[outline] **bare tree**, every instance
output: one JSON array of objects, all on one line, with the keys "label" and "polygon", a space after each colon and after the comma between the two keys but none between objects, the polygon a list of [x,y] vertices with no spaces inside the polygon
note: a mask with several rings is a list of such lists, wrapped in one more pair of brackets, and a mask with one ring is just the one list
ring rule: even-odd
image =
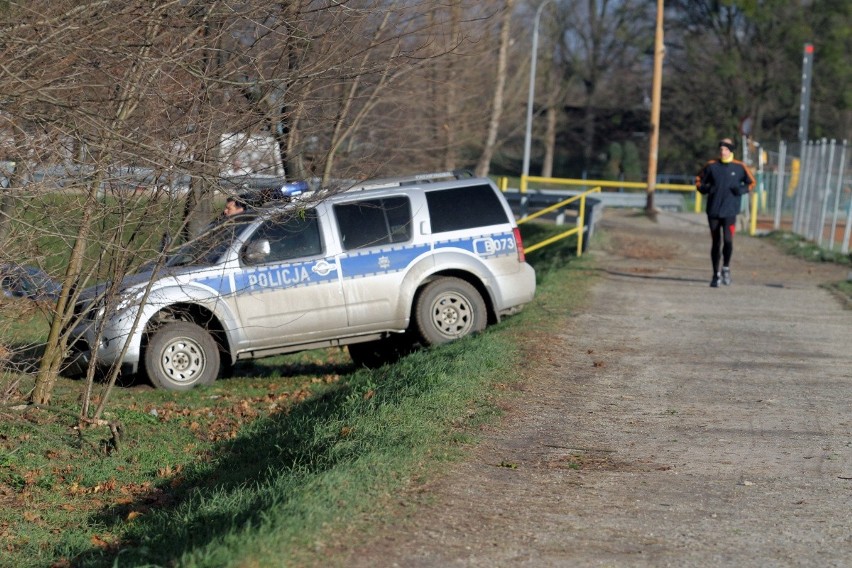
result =
[{"label": "bare tree", "polygon": [[477,176],[484,176],[488,174],[497,141],[497,137],[500,125],[500,121],[503,110],[503,99],[507,76],[507,64],[512,16],[515,0],[505,0],[500,18],[501,20],[499,51],[496,76],[496,82],[491,103],[491,114],[484,146],[475,170]]},{"label": "bare tree", "polygon": [[[545,177],[552,177],[556,152],[557,128],[562,113],[561,111],[564,104],[567,91],[559,63],[555,60],[555,51],[552,46],[554,42],[546,42],[543,51],[550,57],[544,57],[545,77],[544,89],[545,101],[545,126],[544,145],[545,153],[543,161],[541,175]],[[549,34],[544,34],[554,38],[553,27],[551,24]]]},{"label": "bare tree", "polygon": [[[583,127],[582,144],[584,169],[588,170],[595,154],[597,110],[608,99],[619,99],[631,84],[628,77],[637,74],[637,65],[643,62],[645,54],[653,40],[651,9],[654,5],[644,0],[588,0],[564,4],[558,14],[561,24],[561,47],[559,57],[565,69],[566,79],[579,84],[578,98],[583,110]],[[634,105],[638,107],[641,103],[641,93],[634,93]]]},{"label": "bare tree", "polygon": [[[425,66],[465,40],[440,41],[448,13],[458,16],[454,34],[464,35],[480,21],[458,2],[448,12],[431,1],[391,9],[380,0],[352,0],[340,3],[246,1],[237,6],[216,1],[158,2],[95,0],[83,4],[69,1],[19,3],[0,13],[0,91],[3,103],[0,120],[7,160],[15,163],[2,213],[9,240],[19,244],[5,252],[10,259],[35,258],[34,245],[50,242],[40,263],[61,274],[62,290],[50,313],[50,326],[32,400],[48,404],[67,349],[69,330],[84,317],[77,308],[80,292],[92,283],[102,282],[100,301],[105,308],[121,302],[120,278],[140,262],[157,256],[160,235],[165,231],[191,238],[211,220],[213,202],[219,192],[238,190],[232,178],[240,148],[223,144],[224,137],[245,141],[253,137],[277,140],[287,176],[309,169],[313,160],[327,179],[350,169],[373,173],[393,162],[390,154],[368,164],[363,158],[369,151],[380,157],[387,147],[431,157],[431,149],[419,146],[416,129],[403,127],[422,104],[411,94],[424,91],[415,78]],[[98,408],[89,405],[95,373],[90,367],[82,416],[98,417],[120,369],[112,368]],[[431,12],[444,15],[429,21]]]}]

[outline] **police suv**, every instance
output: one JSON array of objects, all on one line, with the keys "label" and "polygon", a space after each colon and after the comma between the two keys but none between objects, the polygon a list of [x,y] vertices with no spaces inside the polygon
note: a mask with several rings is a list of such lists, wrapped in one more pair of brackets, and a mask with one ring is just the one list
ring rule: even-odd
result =
[{"label": "police suv", "polygon": [[231,217],[117,283],[90,288],[83,293],[77,307],[79,320],[72,333],[72,360],[78,370],[90,364],[122,366],[123,373],[144,373],[155,387],[182,391],[212,381],[237,361],[314,348],[346,345],[354,362],[373,366],[389,359],[404,347],[441,344],[481,330],[531,301],[535,291],[535,271],[525,261],[520,234],[508,204],[492,181],[452,171],[360,183],[343,191],[312,191]]}]

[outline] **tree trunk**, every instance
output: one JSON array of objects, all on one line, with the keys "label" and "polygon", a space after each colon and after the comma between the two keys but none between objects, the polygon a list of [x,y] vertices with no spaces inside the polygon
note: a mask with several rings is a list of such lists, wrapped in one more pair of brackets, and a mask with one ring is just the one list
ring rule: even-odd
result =
[{"label": "tree trunk", "polygon": [[490,169],[490,164],[496,145],[502,111],[505,85],[507,77],[507,58],[510,35],[511,18],[515,0],[506,0],[501,18],[501,26],[500,45],[498,58],[497,79],[492,101],[491,115],[488,126],[488,130],[484,147],[475,170],[477,176],[487,176]]},{"label": "tree trunk", "polygon": [[558,110],[554,105],[549,105],[546,112],[545,154],[541,174],[544,177],[552,177],[556,142],[556,129]]},{"label": "tree trunk", "polygon": [[590,168],[593,162],[596,125],[595,126],[596,116],[594,105],[593,88],[586,93],[587,94],[584,111],[584,122],[583,127],[584,137],[582,154],[583,158],[583,173],[584,177],[588,177]]},{"label": "tree trunk", "polygon": [[215,186],[207,180],[207,172],[205,167],[205,174],[201,176],[194,176],[190,182],[189,192],[186,197],[184,209],[183,240],[187,241],[199,235],[210,223],[214,217],[212,204]]},{"label": "tree trunk", "polygon": [[560,111],[563,99],[563,81],[557,65],[552,56],[545,60],[547,64],[546,76],[546,90],[547,96],[546,101],[546,128],[544,141],[545,153],[541,175],[545,177],[552,177],[555,158],[557,126]]},{"label": "tree trunk", "polygon": [[[107,174],[107,170],[114,162],[113,147],[120,147],[123,141],[121,136],[126,128],[126,123],[137,109],[140,98],[144,96],[144,87],[148,85],[157,71],[149,69],[144,63],[150,51],[150,42],[143,42],[138,52],[137,58],[125,71],[117,86],[116,98],[117,104],[107,128],[95,165],[94,173],[88,178],[86,195],[79,229],[71,251],[62,285],[33,391],[30,398],[34,403],[46,405],[50,402],[53,389],[64,358],[67,344],[67,336],[61,332],[73,319],[74,303],[78,296],[87,245],[94,226],[99,194]],[[156,18],[149,22],[145,39],[152,40],[159,34],[163,19]]]},{"label": "tree trunk", "polygon": [[34,403],[44,405],[49,404],[54,386],[64,357],[65,347],[61,332],[73,311],[72,301],[82,269],[85,252],[92,226],[92,219],[98,199],[98,192],[103,179],[103,173],[101,170],[90,182],[82,213],[81,223],[69,259],[57,304],[37,376],[31,399]]},{"label": "tree trunk", "polygon": [[[296,76],[299,72],[299,61],[294,31],[290,30],[285,35],[284,44],[282,48],[285,61],[286,85],[282,90],[281,101],[279,108],[278,126],[276,134],[286,179],[304,179],[308,177],[308,173],[304,163],[303,155],[298,152],[298,125],[301,112],[301,104],[294,101],[292,77]],[[300,8],[298,1],[282,4],[286,22],[297,22]],[[306,89],[311,85],[309,80],[304,88]]]},{"label": "tree trunk", "polygon": [[[212,202],[215,194],[216,186],[213,181],[219,178],[219,146],[220,134],[217,127],[218,122],[211,116],[204,116],[204,109],[214,108],[219,99],[214,98],[212,85],[215,71],[220,67],[218,59],[209,55],[205,49],[201,61],[204,76],[199,86],[200,91],[194,114],[200,118],[206,118],[207,133],[200,133],[196,145],[196,155],[200,155],[200,172],[196,171],[190,182],[189,194],[185,202],[183,230],[183,239],[188,240],[198,235],[211,222],[213,214]],[[202,22],[203,44],[207,46],[221,48],[220,23],[212,23],[204,18]],[[207,14],[201,10],[197,16],[205,18]]]},{"label": "tree trunk", "polygon": [[[454,126],[458,103],[458,91],[456,83],[456,69],[453,58],[449,58],[445,67],[446,73],[445,112],[444,120],[441,125],[444,135],[444,153],[443,166],[448,172],[457,168],[456,134]],[[460,34],[461,8],[460,3],[455,3],[451,9],[451,42],[456,42]]]}]

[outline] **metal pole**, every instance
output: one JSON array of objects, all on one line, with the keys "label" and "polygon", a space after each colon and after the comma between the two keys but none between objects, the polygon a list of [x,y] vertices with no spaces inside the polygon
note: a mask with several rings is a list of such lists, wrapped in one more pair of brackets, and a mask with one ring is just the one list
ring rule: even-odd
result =
[{"label": "metal pole", "polygon": [[531,135],[534,99],[537,53],[538,37],[540,17],[543,9],[551,0],[544,0],[537,8],[534,19],[529,86],[527,106],[525,139],[522,172],[524,178],[529,176],[530,155],[531,145]]},{"label": "metal pole", "polygon": [[656,28],[655,33],[654,66],[652,84],[651,139],[650,137],[647,186],[646,214],[650,217],[655,217],[654,197],[658,160],[659,123],[661,100],[662,68],[664,55],[663,24],[664,0],[657,0]]},{"label": "metal pole", "polygon": [[[800,208],[801,199],[800,195],[803,187],[802,175],[806,160],[806,145],[800,144],[799,154],[800,158],[799,163],[799,173],[796,186],[793,190],[793,214],[791,231],[795,234],[799,234]],[[792,171],[792,163],[791,166],[791,176],[795,177]]]},{"label": "metal pole", "polygon": [[835,236],[837,229],[838,219],[840,212],[840,198],[843,191],[843,180],[846,156],[847,141],[843,139],[843,142],[839,164],[839,168],[835,198],[834,209],[831,228],[831,235],[829,248],[833,251],[834,248]]},{"label": "metal pole", "polygon": [[818,215],[817,207],[823,194],[819,191],[824,163],[826,139],[824,138],[817,143],[819,149],[817,154],[815,147],[812,163],[811,173],[809,177],[808,199],[806,203],[806,210],[804,234],[805,238],[816,242],[816,222]]},{"label": "metal pole", "polygon": [[831,195],[831,177],[834,159],[836,140],[831,138],[829,149],[829,153],[828,164],[825,170],[824,179],[822,190],[820,194],[822,201],[819,223],[819,231],[817,243],[821,248],[824,238],[826,218],[828,210],[828,205]]},{"label": "metal pole", "polygon": [[[841,247],[841,253],[846,254],[850,253],[850,237],[852,237],[852,199],[850,199],[847,208],[847,214],[844,232],[844,238]],[[841,174],[840,180],[842,184],[843,177]],[[842,166],[845,167],[845,160]],[[844,149],[846,144],[844,139]]]},{"label": "metal pole", "polygon": [[784,189],[784,182],[786,163],[786,143],[782,140],[779,145],[779,152],[777,172],[776,183],[776,193],[775,214],[773,228],[775,230],[779,230],[781,226],[782,205]]},{"label": "metal pole", "polygon": [[803,51],[802,82],[800,100],[799,131],[798,131],[800,143],[804,144],[808,138],[808,129],[812,70],[814,57],[814,46],[810,43],[805,43]]}]

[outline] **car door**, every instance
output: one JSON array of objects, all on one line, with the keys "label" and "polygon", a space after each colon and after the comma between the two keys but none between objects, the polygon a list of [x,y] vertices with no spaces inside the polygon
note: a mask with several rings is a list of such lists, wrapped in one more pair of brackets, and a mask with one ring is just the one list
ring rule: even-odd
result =
[{"label": "car door", "polygon": [[345,303],[335,257],[327,252],[320,219],[314,209],[300,211],[290,210],[278,216],[265,220],[243,245],[240,252],[240,268],[234,276],[236,303],[244,329],[243,335],[251,349],[260,349],[337,337],[347,324]]},{"label": "car door", "polygon": [[401,309],[400,296],[401,285],[406,272],[417,258],[429,252],[429,244],[414,245],[413,238],[412,206],[410,197],[406,195],[394,195],[336,203],[333,207],[343,251],[339,261],[350,327],[354,331],[368,331],[398,328],[405,325],[407,310]]}]

